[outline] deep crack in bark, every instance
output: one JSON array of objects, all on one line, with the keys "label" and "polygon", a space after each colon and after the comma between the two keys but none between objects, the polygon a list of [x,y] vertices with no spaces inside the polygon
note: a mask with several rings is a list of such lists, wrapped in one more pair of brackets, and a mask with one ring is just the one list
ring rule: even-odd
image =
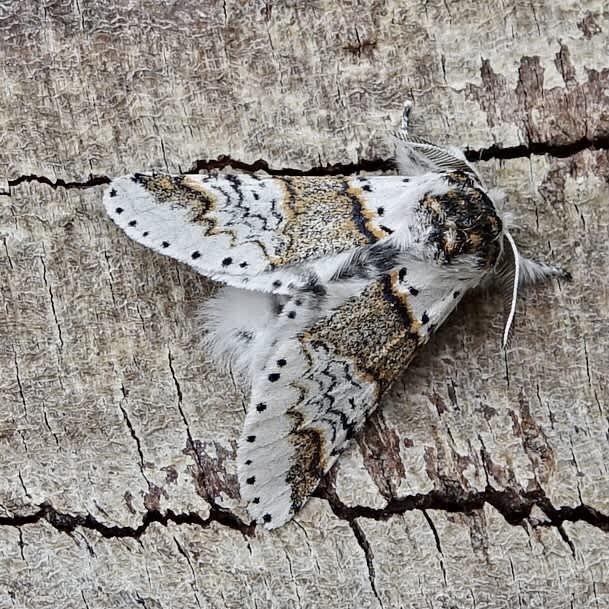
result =
[{"label": "deep crack in bark", "polygon": [[[135,429],[128,415],[127,411],[120,402],[119,406],[127,427],[131,436],[135,442],[139,458],[139,466],[143,477],[147,484],[149,489],[151,488],[151,484],[145,472],[145,462],[140,440],[135,431]],[[123,400],[126,400],[127,394],[124,385],[121,385],[121,389],[123,396]]]},{"label": "deep crack in bark", "polygon": [[[222,169],[227,167],[246,172],[264,171],[270,175],[305,176],[347,175],[356,173],[377,171],[386,172],[394,171],[396,166],[393,158],[383,158],[361,159],[357,162],[313,166],[308,169],[299,169],[291,167],[272,168],[266,160],[261,159],[251,162],[245,162],[227,155],[221,155],[214,159],[199,159],[184,173],[189,174]],[[496,144],[481,149],[467,149],[463,151],[467,159],[472,162],[495,160],[505,160],[543,155],[559,158],[566,158],[587,149],[596,150],[609,150],[609,135],[590,139],[585,137],[567,144],[556,144],[532,141],[526,144],[506,147]],[[112,178],[102,175],[90,175],[88,179],[82,182],[64,180],[60,178],[54,181],[45,176],[30,174],[8,180],[9,187],[13,188],[23,183],[36,182],[47,185],[54,189],[60,188],[71,189],[85,189],[110,183]]]},{"label": "deep crack in bark", "polygon": [[[415,510],[436,510],[465,513],[481,509],[487,504],[492,505],[512,526],[521,526],[530,515],[533,507],[538,506],[549,520],[542,522],[532,522],[533,527],[555,527],[574,553],[574,548],[563,527],[564,522],[585,522],[605,532],[609,532],[609,516],[587,505],[554,507],[542,489],[532,491],[496,490],[489,486],[482,492],[467,492],[457,485],[447,485],[444,489],[403,497],[392,498],[384,508],[375,508],[361,505],[347,506],[338,497],[333,489],[324,482],[313,495],[328,502],[333,512],[339,519],[347,521],[365,555],[369,570],[371,584],[374,590],[374,572],[371,549],[356,519],[363,518],[381,521],[387,520],[393,516]],[[21,526],[46,520],[57,530],[71,534],[78,526],[94,530],[106,538],[127,537],[139,538],[154,521],[166,526],[170,522],[178,524],[191,524],[206,528],[213,522],[239,531],[246,537],[255,536],[256,523],[246,523],[229,510],[220,507],[211,502],[209,515],[206,519],[193,512],[175,514],[171,509],[164,513],[154,510],[145,511],[141,524],[136,527],[106,525],[90,515],[72,515],[59,512],[47,503],[41,504],[37,512],[22,516],[0,517],[0,526]]]},{"label": "deep crack in bark", "polygon": [[[270,175],[309,176],[346,175],[369,171],[378,171],[389,172],[395,170],[396,166],[393,158],[385,158],[362,159],[355,163],[339,163],[328,165],[322,165],[303,170],[289,167],[277,168],[271,168],[266,160],[259,159],[251,163],[244,162],[226,155],[221,155],[216,159],[198,160],[187,173],[195,173],[223,169],[227,167],[247,172],[264,171]],[[492,159],[505,160],[520,158],[527,158],[538,155],[547,155],[558,158],[566,158],[587,149],[598,150],[609,150],[609,136],[593,139],[583,138],[568,144],[555,145],[544,142],[531,142],[517,146],[505,147],[495,144],[489,147],[477,149],[467,149],[463,151],[469,162],[487,161]]]},{"label": "deep crack in bark", "polygon": [[464,153],[467,159],[472,162],[485,161],[493,159],[502,160],[506,160],[520,158],[529,158],[536,155],[546,155],[558,158],[565,158],[574,155],[587,149],[598,150],[609,150],[609,136],[590,139],[585,137],[571,143],[554,145],[546,142],[530,142],[527,144],[509,147],[503,147],[496,144],[486,148],[482,148],[478,150],[465,150]]},{"label": "deep crack in bark", "polygon": [[84,515],[76,515],[59,512],[48,503],[43,503],[35,513],[22,516],[0,517],[0,526],[9,526],[18,527],[39,522],[45,520],[57,530],[66,533],[71,533],[78,527],[84,528],[96,531],[105,538],[121,538],[125,537],[140,538],[151,524],[156,522],[166,526],[171,522],[178,524],[189,524],[207,528],[214,522],[238,531],[246,537],[250,537],[254,535],[255,526],[244,522],[237,516],[226,510],[211,506],[209,515],[206,519],[193,512],[181,513],[177,514],[170,510],[164,513],[154,510],[145,512],[140,525],[136,527],[113,525],[107,525],[99,521],[90,514]]},{"label": "deep crack in bark", "polygon": [[446,574],[443,557],[443,553],[439,536],[437,530],[433,521],[426,510],[422,510],[422,513],[430,528],[434,537],[435,542],[436,546],[439,556],[439,560],[441,569],[443,576],[445,586],[447,582]]},{"label": "deep crack in bark", "polygon": [[269,165],[267,161],[259,159],[251,163],[244,162],[226,155],[222,155],[215,159],[198,160],[187,173],[195,173],[221,169],[228,167],[247,172],[263,171],[271,175],[307,176],[347,175],[365,171],[391,171],[395,169],[395,164],[392,158],[385,159],[381,158],[367,159],[361,159],[356,163],[342,163],[314,166],[308,169],[298,169],[290,167],[274,168]]},{"label": "deep crack in bark", "polygon": [[327,500],[335,515],[350,522],[357,518],[366,518],[376,520],[386,520],[395,515],[414,510],[436,510],[466,513],[484,508],[485,503],[493,506],[505,519],[510,524],[516,526],[521,525],[530,515],[533,507],[538,506],[546,516],[549,521],[532,523],[536,527],[546,527],[553,526],[561,529],[564,522],[574,522],[583,521],[609,534],[609,516],[583,503],[575,507],[567,506],[555,508],[542,489],[530,491],[508,489],[500,491],[488,486],[482,491],[466,491],[459,486],[446,484],[444,488],[426,493],[392,498],[383,509],[360,505],[354,506],[346,506],[327,484],[323,484],[315,491],[314,496]]},{"label": "deep crack in bark", "polygon": [[368,571],[368,576],[371,588],[381,607],[383,607],[383,604],[378,594],[375,583],[375,576],[376,578],[374,563],[374,555],[371,547],[366,537],[364,532],[357,521],[354,519],[350,519],[349,523],[358,544],[360,546],[364,553]]},{"label": "deep crack in bark", "polygon": [[8,181],[9,189],[17,186],[23,183],[35,182],[45,184],[54,189],[60,188],[71,189],[85,189],[100,185],[105,185],[110,183],[111,179],[107,176],[100,176],[90,175],[88,179],[83,182],[70,181],[66,181],[60,178],[53,182],[49,177],[30,174],[28,175],[22,175],[14,179]]}]

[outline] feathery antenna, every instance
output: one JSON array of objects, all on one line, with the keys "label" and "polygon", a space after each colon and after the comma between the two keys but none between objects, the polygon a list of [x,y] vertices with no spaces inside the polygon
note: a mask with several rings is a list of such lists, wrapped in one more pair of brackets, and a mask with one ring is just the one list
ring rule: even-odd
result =
[{"label": "feathery antenna", "polygon": [[504,237],[511,247],[513,259],[513,279],[511,305],[508,316],[506,320],[503,334],[502,349],[506,349],[509,341],[515,316],[516,304],[520,279],[520,255],[516,245],[510,233],[506,230],[504,233]]}]

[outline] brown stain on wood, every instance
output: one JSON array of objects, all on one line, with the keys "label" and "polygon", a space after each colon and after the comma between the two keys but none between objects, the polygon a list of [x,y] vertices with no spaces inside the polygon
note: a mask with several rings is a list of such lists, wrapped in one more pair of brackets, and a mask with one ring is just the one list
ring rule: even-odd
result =
[{"label": "brown stain on wood", "polygon": [[405,471],[400,452],[400,438],[397,432],[388,425],[381,411],[376,411],[370,418],[361,434],[355,438],[362,454],[364,466],[382,495],[387,499],[397,496],[400,483],[405,478]]},{"label": "brown stain on wood", "polygon": [[215,440],[194,440],[194,446],[189,446],[182,452],[192,456],[196,466],[192,466],[192,474],[196,484],[199,495],[214,502],[223,494],[233,499],[240,498],[239,487],[236,473],[233,473],[236,456],[236,441],[232,442],[229,449]]},{"label": "brown stain on wood", "polygon": [[490,60],[483,58],[480,73],[483,85],[467,84],[465,92],[466,98],[477,102],[486,113],[488,125],[493,127],[507,123],[513,123],[520,129],[524,142],[550,142],[554,145],[569,144],[583,138],[590,140],[607,137],[609,130],[609,68],[579,70],[579,81],[567,44],[561,43],[554,59],[555,65],[562,75],[565,86],[548,89],[544,85],[545,68],[539,56],[522,56],[518,70],[518,82],[515,89],[510,89],[504,76],[494,71]]}]

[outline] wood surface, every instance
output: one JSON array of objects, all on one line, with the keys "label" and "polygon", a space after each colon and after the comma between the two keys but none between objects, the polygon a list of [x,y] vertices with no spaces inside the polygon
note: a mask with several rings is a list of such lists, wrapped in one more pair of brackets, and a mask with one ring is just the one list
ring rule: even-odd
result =
[{"label": "wood surface", "polygon": [[[609,606],[609,292],[609,13],[603,1],[405,0],[251,2],[24,0],[0,6],[0,607],[32,608],[429,608],[603,608]],[[465,148],[489,184],[504,190],[520,244],[529,255],[567,267],[574,279],[529,290],[520,301],[514,339],[506,355],[501,352],[501,295],[485,292],[470,295],[389,393],[375,416],[295,520],[273,533],[251,526],[239,500],[234,455],[248,395],[212,365],[199,346],[198,307],[216,287],[179,264],[134,244],[104,215],[100,197],[110,177],[138,170],[193,172],[222,166],[317,173],[390,171],[391,139],[405,96],[415,100],[415,125],[428,138]]]}]

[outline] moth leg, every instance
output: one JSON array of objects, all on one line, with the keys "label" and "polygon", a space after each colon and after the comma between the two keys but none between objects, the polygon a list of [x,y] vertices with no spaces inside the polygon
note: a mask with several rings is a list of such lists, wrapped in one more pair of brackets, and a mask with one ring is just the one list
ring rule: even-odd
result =
[{"label": "moth leg", "polygon": [[413,103],[411,99],[407,98],[404,102],[400,127],[400,131],[406,132],[407,133],[409,129],[410,117],[413,106]]},{"label": "moth leg", "polygon": [[395,133],[395,161],[400,175],[408,176],[421,175],[432,172],[461,171],[471,176],[482,185],[482,181],[468,161],[461,150],[452,146],[440,146],[420,137],[413,133],[411,116],[413,105],[412,100],[406,99],[403,106],[400,128]]},{"label": "moth leg", "polygon": [[556,266],[542,262],[538,262],[526,257],[521,257],[519,263],[520,268],[519,287],[541,282],[554,278],[561,279],[568,281],[572,281],[572,276],[570,272]]}]

